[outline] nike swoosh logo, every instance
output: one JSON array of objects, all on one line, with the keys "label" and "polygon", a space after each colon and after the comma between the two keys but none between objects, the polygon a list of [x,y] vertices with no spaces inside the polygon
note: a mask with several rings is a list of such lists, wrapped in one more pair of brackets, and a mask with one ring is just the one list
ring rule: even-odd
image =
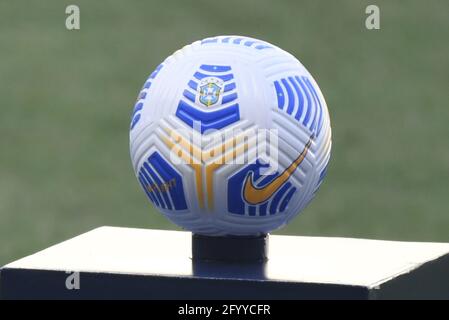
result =
[{"label": "nike swoosh logo", "polygon": [[311,145],[312,141],[312,136],[305,146],[303,150],[299,156],[277,177],[267,185],[261,188],[256,187],[253,180],[254,172],[252,172],[247,176],[244,184],[243,195],[246,202],[252,205],[256,205],[264,202],[274,195],[274,194],[290,177],[296,169],[304,160]]}]

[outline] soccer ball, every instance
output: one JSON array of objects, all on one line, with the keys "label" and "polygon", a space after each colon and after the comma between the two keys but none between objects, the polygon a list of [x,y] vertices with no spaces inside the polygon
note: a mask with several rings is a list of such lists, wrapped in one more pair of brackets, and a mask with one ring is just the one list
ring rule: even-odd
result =
[{"label": "soccer ball", "polygon": [[135,174],[148,199],[160,212],[177,225],[198,234],[215,236],[234,235],[258,235],[268,233],[285,225],[303,210],[314,196],[325,176],[331,149],[331,132],[329,115],[325,100],[316,82],[305,68],[294,56],[267,42],[242,36],[219,36],[195,42],[177,51],[158,66],[146,81],[138,96],[132,115],[130,130],[130,153]]}]

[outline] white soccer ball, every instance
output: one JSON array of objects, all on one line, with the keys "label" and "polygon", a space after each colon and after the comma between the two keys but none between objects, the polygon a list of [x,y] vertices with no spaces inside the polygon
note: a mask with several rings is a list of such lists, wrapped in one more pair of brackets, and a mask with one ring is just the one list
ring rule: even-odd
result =
[{"label": "white soccer ball", "polygon": [[139,95],[133,111],[130,132],[130,153],[135,174],[149,200],[160,212],[177,225],[198,234],[218,236],[225,235],[260,235],[280,228],[301,212],[313,198],[325,175],[331,149],[331,131],[329,115],[325,100],[314,78],[295,57],[270,43],[242,36],[219,36],[195,42],[177,51],[158,66],[146,81]]}]

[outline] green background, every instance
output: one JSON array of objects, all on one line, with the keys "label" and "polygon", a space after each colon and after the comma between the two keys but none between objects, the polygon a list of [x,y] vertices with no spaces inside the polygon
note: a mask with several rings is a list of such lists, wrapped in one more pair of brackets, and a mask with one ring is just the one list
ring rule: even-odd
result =
[{"label": "green background", "polygon": [[[296,55],[316,78],[328,103],[333,127],[333,153],[327,177],[317,197],[301,216],[279,232],[283,234],[356,237],[425,241],[449,241],[449,110],[448,106],[449,72],[449,5],[447,1],[231,1],[0,1],[0,265],[101,225],[172,229],[176,228],[153,209],[138,185],[131,168],[128,149],[128,133],[131,111],[137,94],[145,79],[158,64],[176,49],[204,37],[223,34],[247,35],[271,42]],[[81,9],[81,31],[68,31],[65,27],[65,6],[76,3]],[[377,4],[381,11],[381,30],[365,29],[365,9],[368,4]]]}]

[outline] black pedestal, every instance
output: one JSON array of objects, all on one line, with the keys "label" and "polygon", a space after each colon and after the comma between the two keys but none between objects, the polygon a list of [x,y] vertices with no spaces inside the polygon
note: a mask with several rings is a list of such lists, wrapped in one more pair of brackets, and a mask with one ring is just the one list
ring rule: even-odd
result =
[{"label": "black pedestal", "polygon": [[192,237],[192,259],[196,261],[212,261],[229,262],[242,263],[257,262],[261,263],[266,261],[268,254],[267,249],[268,235],[252,236],[230,236],[216,237],[193,234]]},{"label": "black pedestal", "polygon": [[[218,250],[224,243],[217,239],[193,238],[195,260],[192,257],[192,234],[187,232],[101,227],[4,266],[0,272],[0,296],[5,299],[219,299],[338,299],[449,298],[449,244],[387,241],[339,238],[283,236],[270,236],[268,259],[264,262],[240,261],[248,248],[241,249],[239,258],[232,261],[222,261],[223,255],[218,260],[215,252],[200,249],[208,244]],[[262,258],[266,251],[261,250],[256,256]],[[233,251],[225,251],[227,260]]]}]

